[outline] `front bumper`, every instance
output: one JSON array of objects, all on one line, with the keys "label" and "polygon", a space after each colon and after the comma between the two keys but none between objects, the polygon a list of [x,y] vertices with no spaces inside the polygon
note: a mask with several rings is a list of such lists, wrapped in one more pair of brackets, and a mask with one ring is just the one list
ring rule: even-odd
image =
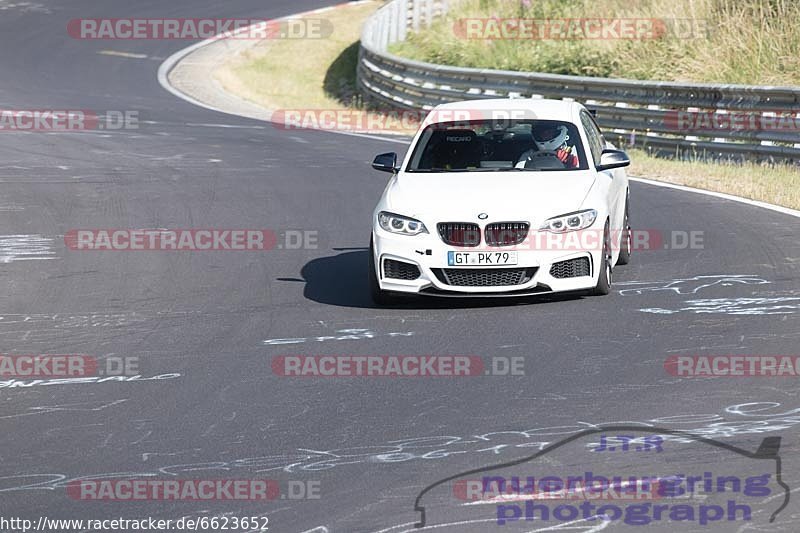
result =
[{"label": "front bumper", "polygon": [[[600,246],[588,248],[554,249],[539,245],[532,234],[521,244],[514,246],[489,247],[483,244],[474,248],[458,248],[445,244],[438,235],[426,234],[407,236],[390,233],[380,228],[373,228],[373,234],[376,274],[380,288],[385,291],[449,297],[500,296],[521,296],[592,289],[596,286],[599,274],[597,266],[602,264]],[[447,259],[449,251],[517,251],[517,264],[512,266],[450,266]],[[583,267],[572,271],[563,267],[570,261],[569,266],[578,265]],[[416,270],[396,263],[387,263],[387,260],[416,266]]]}]

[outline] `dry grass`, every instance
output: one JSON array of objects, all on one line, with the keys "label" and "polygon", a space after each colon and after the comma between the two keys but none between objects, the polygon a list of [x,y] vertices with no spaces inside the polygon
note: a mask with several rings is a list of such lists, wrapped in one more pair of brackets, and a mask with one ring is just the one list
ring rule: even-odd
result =
[{"label": "dry grass", "polygon": [[[264,41],[234,61],[217,70],[215,77],[222,82],[224,87],[235,89],[237,93],[254,102],[269,108],[295,108],[299,107],[327,109],[339,104],[335,98],[324,90],[326,73],[341,54],[359,39],[362,22],[381,4],[377,2],[333,10],[313,17],[324,17],[332,23],[333,31],[329,38],[315,39],[280,39]],[[230,87],[235,81],[236,87]]]},{"label": "dry grass", "polygon": [[[568,2],[561,0],[464,0],[444,19],[392,48],[398,54],[422,60],[454,65],[579,75],[684,81],[800,86],[800,2],[793,0],[576,0]],[[667,19],[668,28],[681,27],[657,39],[622,40],[463,39],[454,30],[456,20],[487,17],[536,19],[621,18]],[[688,32],[689,20],[695,30]]]},{"label": "dry grass", "polygon": [[355,71],[361,27],[366,18],[383,3],[375,1],[370,3],[336,9],[317,16],[323,16],[332,23],[333,33],[330,38],[320,39],[272,40],[263,42],[215,71],[214,76],[227,90],[269,109],[299,110],[324,110],[351,109],[356,114],[364,113],[355,89]]},{"label": "dry grass", "polygon": [[712,163],[700,161],[679,161],[655,157],[642,150],[630,149],[628,153],[633,161],[628,173],[635,176],[739,196],[800,210],[800,168],[787,166],[770,166],[751,163]]},{"label": "dry grass", "polygon": [[384,3],[377,0],[366,4],[345,7],[326,12],[324,16],[334,28],[331,38],[265,41],[215,71],[214,76],[229,91],[266,108],[274,110],[303,110],[302,117],[315,120],[321,117],[310,110],[328,111],[342,110],[342,120],[331,122],[332,126],[339,129],[388,135],[397,134],[412,135],[416,128],[409,128],[404,116],[380,114],[366,109],[356,89],[356,68],[358,57],[358,43],[362,26],[367,17]]}]

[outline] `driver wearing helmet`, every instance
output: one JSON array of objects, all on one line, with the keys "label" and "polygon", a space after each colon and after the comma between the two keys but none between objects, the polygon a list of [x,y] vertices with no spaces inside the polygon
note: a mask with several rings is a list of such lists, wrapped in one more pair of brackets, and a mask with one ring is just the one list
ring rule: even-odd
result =
[{"label": "driver wearing helmet", "polygon": [[[548,152],[552,153],[563,163],[565,167],[570,169],[579,167],[579,161],[574,144],[570,143],[570,138],[568,130],[565,125],[547,121],[534,124],[532,131],[533,140],[539,152]],[[533,151],[523,153],[520,160],[528,159]]]}]

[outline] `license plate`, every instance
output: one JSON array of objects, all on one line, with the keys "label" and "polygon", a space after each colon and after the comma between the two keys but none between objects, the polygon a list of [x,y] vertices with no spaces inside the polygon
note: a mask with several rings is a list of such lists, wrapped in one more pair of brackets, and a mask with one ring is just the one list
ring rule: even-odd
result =
[{"label": "license plate", "polygon": [[517,265],[517,252],[464,252],[448,251],[448,266],[460,266],[458,265],[471,266],[502,265]]}]

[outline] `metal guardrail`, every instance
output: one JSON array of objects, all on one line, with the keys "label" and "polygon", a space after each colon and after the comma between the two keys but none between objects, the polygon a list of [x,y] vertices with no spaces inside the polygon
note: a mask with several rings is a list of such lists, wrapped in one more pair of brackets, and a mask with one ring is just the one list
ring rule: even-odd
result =
[{"label": "metal guardrail", "polygon": [[[394,109],[426,110],[447,102],[497,97],[574,99],[595,110],[598,121],[610,138],[617,134],[619,143],[655,150],[661,153],[696,153],[714,157],[760,160],[800,162],[800,87],[771,87],[715,84],[705,85],[572,76],[444,66],[402,58],[387,51],[391,44],[405,40],[409,32],[429,24],[448,11],[448,0],[392,0],[370,17],[362,33],[358,69],[358,85],[366,98]],[[742,114],[757,119],[759,126],[754,128],[738,127],[717,128],[697,125],[697,118],[718,118],[722,120]]]}]

